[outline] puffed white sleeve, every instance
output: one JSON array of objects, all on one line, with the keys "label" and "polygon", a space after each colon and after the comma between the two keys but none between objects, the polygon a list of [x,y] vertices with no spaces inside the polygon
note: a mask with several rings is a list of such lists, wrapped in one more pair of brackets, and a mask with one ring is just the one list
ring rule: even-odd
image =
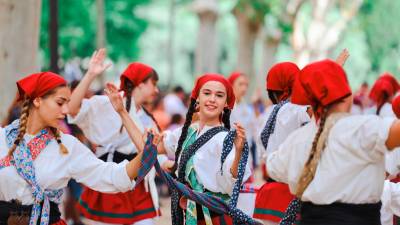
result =
[{"label": "puffed white sleeve", "polygon": [[93,143],[100,145],[106,145],[113,141],[113,140],[118,137],[114,136],[119,133],[122,123],[120,118],[113,108],[107,96],[96,95],[88,99],[83,99],[80,110],[77,115],[74,116],[68,115],[68,122],[72,124],[76,124],[83,132],[86,137]]},{"label": "puffed white sleeve", "polygon": [[386,142],[389,135],[390,129],[395,119],[387,117],[386,118],[382,118],[375,116],[367,116],[366,120],[356,132],[354,135],[349,136],[345,137],[348,138],[343,141],[347,141],[351,144],[355,139],[360,141],[358,142],[361,143],[361,150],[368,153],[371,158],[381,160],[382,154],[386,153],[388,150],[386,146]]},{"label": "puffed white sleeve", "polygon": [[388,172],[392,177],[396,177],[400,172],[400,148],[395,148],[393,151],[385,153],[385,166],[386,172]]},{"label": "puffed white sleeve", "polygon": [[[216,178],[217,184],[221,190],[222,193],[226,193],[230,195],[232,195],[233,188],[237,179],[233,177],[232,173],[231,172],[231,168],[235,157],[235,153],[236,149],[234,144],[233,147],[231,151],[228,155],[225,161],[222,166],[222,173],[219,169],[216,174]],[[250,154],[249,152],[249,157],[247,161],[244,175],[243,179],[243,183],[249,178],[251,174],[250,163]],[[223,146],[223,144],[221,141],[220,144],[216,145],[215,146],[217,152],[219,153],[217,159],[220,160]],[[219,160],[218,165],[222,164]]]},{"label": "puffed white sleeve", "polygon": [[174,158],[175,156],[175,152],[178,145],[178,142],[182,131],[182,127],[181,127],[171,131],[170,130],[164,131],[164,140],[163,138],[164,147],[166,151],[169,158]]},{"label": "puffed white sleeve", "polygon": [[130,179],[126,170],[127,159],[118,164],[111,162],[105,162],[99,159],[83,144],[76,139],[72,149],[68,149],[70,152],[70,160],[68,160],[68,169],[70,176],[76,180],[76,181],[85,185],[92,189],[100,192],[109,193],[125,192],[133,189],[135,185],[135,181]]},{"label": "puffed white sleeve", "polygon": [[288,137],[279,147],[277,151],[275,151],[268,155],[266,163],[266,169],[268,176],[277,181],[283,182],[284,183],[288,183],[288,179],[289,173],[288,169],[289,167],[291,157],[291,153],[294,149],[295,151],[295,146],[293,146],[293,140],[297,132],[296,131],[291,134]]}]

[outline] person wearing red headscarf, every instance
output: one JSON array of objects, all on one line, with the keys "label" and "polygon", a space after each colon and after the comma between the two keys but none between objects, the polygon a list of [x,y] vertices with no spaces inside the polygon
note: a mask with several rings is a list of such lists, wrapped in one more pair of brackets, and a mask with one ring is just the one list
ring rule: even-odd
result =
[{"label": "person wearing red headscarf", "polygon": [[[266,79],[266,88],[269,97],[274,104],[263,114],[258,118],[257,140],[257,146],[264,164],[268,155],[277,150],[279,145],[288,137],[290,133],[310,121],[310,117],[307,111],[307,106],[296,105],[289,102],[292,92],[293,84],[296,77],[300,71],[296,64],[289,62],[282,62],[274,65],[268,72]],[[261,187],[257,193],[253,218],[263,219],[264,224],[278,224],[282,217],[290,201],[294,198],[286,184],[277,182],[267,177],[267,182]]]},{"label": "person wearing red headscarf", "polygon": [[392,109],[391,104],[393,98],[396,94],[400,88],[400,85],[397,80],[392,74],[388,73],[384,73],[377,79],[372,88],[368,97],[374,102],[374,106],[367,110],[367,113],[375,114],[380,116],[387,117],[396,117]]},{"label": "person wearing red headscarf", "polygon": [[[175,157],[175,164],[171,169],[172,173],[184,171],[184,179],[181,174],[176,173],[178,180],[180,179],[194,190],[201,192],[205,192],[223,199],[228,200],[232,194],[234,185],[238,174],[238,167],[242,152],[245,140],[245,132],[242,126],[238,124],[233,124],[237,131],[237,135],[235,139],[235,143],[232,150],[228,155],[225,162],[221,166],[221,160],[222,152],[225,146],[224,141],[228,134],[228,130],[231,126],[230,121],[230,112],[233,108],[235,103],[235,96],[231,85],[228,80],[221,75],[217,74],[204,74],[197,79],[191,94],[191,100],[184,126],[173,131],[165,131],[163,140],[158,147],[159,152],[167,152],[171,157]],[[232,219],[227,215],[220,215],[207,209],[203,206],[197,205],[192,201],[183,199],[180,202],[180,209],[172,203],[173,210],[176,212],[183,209],[186,211],[185,224],[206,224],[205,220],[211,219],[213,225],[220,224],[232,224]],[[181,162],[181,157],[192,145],[196,146],[194,155],[186,162]],[[243,181],[248,179],[250,175],[250,168],[247,162]],[[192,124],[192,117],[197,112],[199,120]],[[195,142],[201,142],[197,145],[194,145]],[[181,166],[184,163],[186,167]]]},{"label": "person wearing red headscarf", "polygon": [[17,82],[19,96],[18,100],[22,102],[21,117],[0,130],[0,224],[54,224],[67,225],[60,217],[58,205],[62,201],[63,191],[67,186],[69,180],[73,179],[95,190],[110,193],[130,191],[135,185],[135,181],[141,164],[142,153],[139,153],[138,157],[130,161],[126,161],[119,164],[104,162],[96,158],[88,148],[76,138],[60,131],[60,125],[64,120],[68,112],[68,103],[70,99],[71,92],[64,78],[51,72],[40,72],[25,77]]},{"label": "person wearing red headscarf", "polygon": [[[99,158],[105,161],[120,162],[125,160],[129,160],[136,157],[138,151],[131,141],[127,132],[123,127],[119,114],[115,112],[113,107],[109,99],[106,95],[100,95],[94,96],[88,99],[84,99],[84,95],[92,82],[99,74],[89,70],[85,76],[73,92],[69,103],[70,111],[69,122],[77,125],[83,132],[89,141],[97,145],[95,153]],[[125,193],[111,194],[102,193],[88,188],[85,189],[81,196],[78,207],[83,216],[90,220],[92,224],[132,224],[149,225],[154,224],[153,219],[159,213],[159,203],[157,190],[154,180],[156,171],[152,169],[142,184],[133,190]],[[142,63],[137,62],[133,62],[123,71],[120,77],[120,89],[123,93],[125,106],[131,117],[136,123],[142,131],[152,128],[157,129],[157,125],[151,114],[142,106],[146,102],[152,102],[158,94],[159,91],[156,85],[158,78],[156,71],[151,67]],[[94,56],[91,63],[99,62],[104,60],[106,56],[105,50],[101,49]]]},{"label": "person wearing red headscarf", "polygon": [[303,105],[311,105],[315,116],[313,121],[295,131],[279,146],[278,150],[269,155],[267,161],[267,172],[270,177],[278,181],[287,183],[291,192],[301,201],[300,224],[304,225],[317,224],[333,225],[362,224],[373,225],[380,224],[380,198],[385,178],[385,152],[392,150],[400,145],[400,121],[390,118],[384,118],[374,115],[351,115],[352,93],[345,72],[341,66],[330,60],[322,60],[308,65],[301,70],[295,82],[291,99],[293,103]]}]

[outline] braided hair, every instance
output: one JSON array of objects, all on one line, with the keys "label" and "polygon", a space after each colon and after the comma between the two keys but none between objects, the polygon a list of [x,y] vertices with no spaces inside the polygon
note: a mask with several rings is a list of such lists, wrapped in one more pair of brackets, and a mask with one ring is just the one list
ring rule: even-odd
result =
[{"label": "braided hair", "polygon": [[185,122],[182,128],[181,134],[179,139],[177,148],[175,152],[175,160],[174,164],[172,168],[172,174],[175,174],[176,169],[177,171],[178,164],[178,160],[182,150],[183,144],[187,136],[189,127],[191,125],[193,114],[195,113],[197,104],[196,101],[196,99],[191,99],[191,100],[186,116]]},{"label": "braided hair", "polygon": [[[12,155],[23,138],[26,132],[28,119],[29,115],[29,110],[32,104],[32,100],[25,96],[24,100],[23,101],[20,119],[20,124],[17,138],[15,140],[13,145],[9,150],[8,155],[12,157]],[[68,150],[62,142],[61,138],[61,134],[59,130],[57,128],[51,127],[50,129],[52,132],[60,148],[60,152],[63,154],[68,154]],[[55,92],[57,88],[62,87],[66,86],[65,85],[61,85],[61,86],[55,88],[51,90],[42,96],[42,98],[46,98],[47,97]]]},{"label": "braided hair", "polygon": [[31,104],[31,100],[29,98],[25,97],[23,101],[21,113],[20,118],[20,124],[17,138],[15,140],[13,145],[9,150],[8,155],[11,156],[20,142],[24,136],[26,132],[27,124],[29,113],[29,109]]}]

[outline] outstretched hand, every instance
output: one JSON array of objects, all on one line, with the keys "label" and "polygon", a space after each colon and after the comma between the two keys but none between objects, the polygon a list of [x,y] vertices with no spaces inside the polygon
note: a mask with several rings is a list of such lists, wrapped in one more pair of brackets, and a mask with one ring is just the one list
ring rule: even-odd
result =
[{"label": "outstretched hand", "polygon": [[93,76],[97,76],[101,74],[113,64],[109,63],[105,64],[104,62],[106,58],[106,52],[105,48],[102,48],[97,51],[94,52],[89,62],[89,65],[87,73]]},{"label": "outstretched hand", "polygon": [[105,93],[108,97],[115,111],[118,113],[124,112],[126,110],[123,104],[123,100],[122,97],[119,92],[117,87],[113,84],[111,83],[107,83],[104,91]]}]

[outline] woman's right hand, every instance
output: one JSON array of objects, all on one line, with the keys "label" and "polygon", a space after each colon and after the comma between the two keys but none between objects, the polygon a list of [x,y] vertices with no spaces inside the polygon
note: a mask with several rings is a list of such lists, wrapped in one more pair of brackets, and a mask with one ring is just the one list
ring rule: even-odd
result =
[{"label": "woman's right hand", "polygon": [[105,64],[104,62],[106,58],[106,49],[104,48],[102,48],[97,51],[94,52],[89,62],[89,65],[87,73],[88,75],[96,77],[97,76],[101,74],[112,65],[109,63]]}]

